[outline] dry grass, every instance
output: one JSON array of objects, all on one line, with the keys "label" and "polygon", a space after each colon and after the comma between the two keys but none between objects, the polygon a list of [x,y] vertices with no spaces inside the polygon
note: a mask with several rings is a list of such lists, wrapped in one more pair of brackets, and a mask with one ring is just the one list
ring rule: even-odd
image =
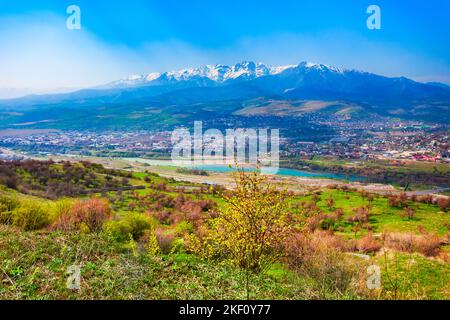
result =
[{"label": "dry grass", "polygon": [[364,236],[356,241],[356,246],[357,251],[364,253],[374,253],[379,251],[382,247],[381,243],[375,239],[375,238],[371,232],[369,232]]},{"label": "dry grass", "polygon": [[442,239],[436,235],[428,233],[419,235],[400,233],[385,233],[382,237],[384,245],[388,248],[404,252],[412,253],[417,252],[429,257],[433,257],[439,255],[440,249],[442,243]]},{"label": "dry grass", "polygon": [[[314,282],[319,292],[332,292],[343,295],[351,290],[355,291],[361,277],[361,271],[364,270],[359,263],[355,263],[354,259],[351,259],[343,253],[348,250],[348,243],[339,237],[334,235],[330,232],[322,231],[310,232],[297,233],[290,236],[286,243],[285,248],[287,262],[290,268],[303,276],[310,277]],[[324,295],[317,298],[322,299],[326,298]]]}]

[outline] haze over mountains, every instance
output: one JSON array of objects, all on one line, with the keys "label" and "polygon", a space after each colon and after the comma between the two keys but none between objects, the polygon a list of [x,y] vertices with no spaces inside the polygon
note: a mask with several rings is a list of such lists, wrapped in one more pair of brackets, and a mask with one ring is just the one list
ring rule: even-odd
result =
[{"label": "haze over mountains", "polygon": [[[390,78],[361,71],[342,69],[324,65],[304,62],[297,65],[274,67],[252,62],[243,62],[232,66],[219,65],[185,69],[178,71],[133,76],[98,87],[65,94],[30,96],[17,99],[0,101],[0,120],[2,127],[14,125],[48,127],[77,127],[76,123],[83,122],[83,126],[117,127],[150,123],[154,125],[156,120],[162,123],[182,124],[184,120],[195,117],[200,120],[204,115],[237,116],[274,116],[285,117],[308,113],[323,113],[346,114],[350,117],[360,117],[372,114],[445,123],[450,123],[450,86],[434,83],[420,83],[403,77]],[[71,126],[69,115],[73,121]]]}]

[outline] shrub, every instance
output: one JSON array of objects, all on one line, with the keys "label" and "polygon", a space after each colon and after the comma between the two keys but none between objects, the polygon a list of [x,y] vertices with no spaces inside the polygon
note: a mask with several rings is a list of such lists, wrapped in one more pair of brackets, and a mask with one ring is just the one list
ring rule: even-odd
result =
[{"label": "shrub", "polygon": [[154,231],[155,230],[151,230],[149,234],[147,248],[147,253],[152,256],[155,256],[161,253],[161,248],[158,241],[157,237]]},{"label": "shrub", "polygon": [[312,202],[308,202],[303,205],[303,215],[306,215],[304,216],[309,217],[317,215],[322,213],[322,212],[318,206],[314,203]]},{"label": "shrub", "polygon": [[186,220],[186,214],[185,214],[181,212],[176,211],[172,213],[171,212],[169,219],[169,224],[171,225],[175,225],[182,222]]},{"label": "shrub", "polygon": [[[300,266],[306,262],[311,254],[322,248],[343,252],[347,250],[347,243],[341,238],[328,231],[316,231],[314,232],[300,232],[292,233],[287,239],[284,247],[287,253],[288,261],[293,262],[293,265]],[[292,257],[294,261],[290,260]]]},{"label": "shrub", "polygon": [[381,248],[382,247],[380,243],[376,241],[376,240],[371,232],[370,232],[361,238],[361,239],[357,240],[356,245],[357,250],[364,253],[373,253],[378,252]]},{"label": "shrub", "polygon": [[134,239],[138,239],[144,235],[145,231],[151,229],[152,227],[152,222],[150,218],[144,215],[140,214],[128,214],[124,219],[131,227],[132,232],[131,233]]},{"label": "shrub", "polygon": [[20,203],[20,202],[17,198],[6,196],[0,196],[0,212],[3,211],[12,211],[18,207],[19,207]]},{"label": "shrub", "polygon": [[[59,200],[61,201],[57,201],[54,205],[53,221],[54,221],[51,227],[53,229],[57,229],[62,231],[66,231],[71,230],[71,226],[72,226],[70,218],[72,206],[73,206],[73,201],[69,200]],[[55,227],[58,226],[57,228]]]},{"label": "shrub", "polygon": [[441,243],[441,239],[436,235],[430,233],[426,233],[421,235],[406,234],[400,233],[388,233],[383,235],[383,240],[386,247],[396,250],[410,253],[417,252],[421,253],[426,256],[435,256],[439,254],[440,250]]},{"label": "shrub", "polygon": [[88,200],[78,200],[71,206],[70,210],[57,217],[55,222],[52,226],[53,229],[61,230],[64,231],[79,230],[82,225],[86,226],[91,232],[96,232],[100,231],[107,220],[111,218],[111,209],[107,200],[98,198],[93,198]]},{"label": "shrub", "polygon": [[335,205],[335,201],[333,197],[330,197],[326,199],[326,206],[331,210],[333,209]]},{"label": "shrub", "polygon": [[431,195],[423,195],[421,196],[416,196],[416,201],[419,202],[427,204],[432,204],[433,202],[433,196]]},{"label": "shrub", "polygon": [[119,220],[114,221],[110,221],[105,224],[104,230],[110,235],[117,241],[125,241],[130,239],[130,235],[135,240],[137,240],[143,236],[146,230],[150,230],[152,227],[152,222],[149,217],[136,213],[131,213]]},{"label": "shrub", "polygon": [[84,201],[79,201],[74,204],[71,211],[74,216],[76,221],[85,223],[91,231],[100,231],[103,225],[106,220],[110,219],[111,215],[111,209],[107,200],[98,198],[94,198]]},{"label": "shrub", "polygon": [[160,191],[167,191],[168,187],[167,187],[166,183],[161,183],[155,186],[153,186],[154,189]]},{"label": "shrub", "polygon": [[161,207],[170,208],[174,208],[175,206],[175,200],[173,197],[169,196],[163,196],[165,197],[160,197],[162,198],[158,200],[156,204]]},{"label": "shrub", "polygon": [[47,207],[40,203],[36,201],[29,201],[22,203],[22,205],[14,210],[12,214],[12,224],[26,231],[38,230],[47,226],[50,222],[49,211]]},{"label": "shrub", "polygon": [[334,213],[336,220],[339,221],[343,218],[344,214],[344,212],[342,208],[337,208]]},{"label": "shrub", "polygon": [[180,206],[180,210],[185,213],[188,214],[192,214],[193,216],[197,216],[201,215],[202,211],[203,211],[201,206],[195,201],[189,201]]},{"label": "shrub", "polygon": [[177,254],[186,253],[185,242],[183,238],[175,238],[173,242],[172,243],[172,248],[170,253],[173,254]]},{"label": "shrub", "polygon": [[131,233],[132,231],[131,227],[126,221],[122,220],[119,220],[115,221],[110,221],[104,224],[104,230],[113,240],[118,242],[122,242],[130,240]]},{"label": "shrub", "polygon": [[156,230],[155,231],[155,235],[160,249],[162,253],[167,254],[168,254],[172,251],[173,243],[175,238],[174,234],[170,233],[164,232],[164,230],[158,229]]},{"label": "shrub", "polygon": [[171,215],[172,214],[171,211],[163,209],[162,209],[149,213],[153,216],[161,223],[164,224],[169,224]]},{"label": "shrub", "polygon": [[13,216],[13,211],[17,208],[19,207],[20,203],[18,199],[12,197],[2,196],[0,198],[0,224],[12,224]]},{"label": "shrub", "polygon": [[320,197],[321,192],[319,191],[315,193],[314,193],[311,198],[312,203],[313,203],[317,205],[317,204],[321,199],[321,195]]},{"label": "shrub", "polygon": [[362,206],[364,207],[360,207],[353,210],[354,215],[347,218],[347,222],[352,223],[362,224],[367,223],[369,222],[370,214],[371,214],[370,210],[366,207]]},{"label": "shrub", "polygon": [[309,217],[305,220],[305,225],[307,229],[311,232],[312,232],[322,227],[322,223],[325,218],[325,215],[321,214],[318,215]]},{"label": "shrub", "polygon": [[231,197],[225,197],[226,205],[218,211],[218,216],[211,221],[209,236],[205,239],[191,239],[191,250],[202,255],[205,259],[219,256],[249,272],[259,273],[280,257],[279,248],[287,237],[289,230],[289,225],[287,224],[288,200],[289,195],[284,191],[277,189],[275,185],[271,184],[267,178],[258,172],[247,173],[239,170],[235,175],[236,187]]},{"label": "shrub", "polygon": [[360,268],[355,264],[349,262],[343,251],[348,250],[345,241],[329,232],[323,231],[317,231],[313,233],[298,233],[292,234],[287,240],[284,248],[289,267],[302,275],[312,278],[319,288],[320,292],[325,292],[329,290],[343,294],[350,289],[352,282],[357,275]]},{"label": "shrub", "polygon": [[416,214],[414,209],[409,207],[405,207],[401,214],[402,217],[407,219],[410,220],[414,219]]},{"label": "shrub", "polygon": [[0,224],[3,224],[8,225],[12,224],[13,220],[13,212],[11,211],[3,211],[1,207],[0,208]]},{"label": "shrub", "polygon": [[192,223],[188,221],[182,221],[175,227],[176,233],[176,234],[181,236],[187,233],[188,234],[190,234],[194,232],[194,227]]},{"label": "shrub", "polygon": [[450,197],[442,197],[437,200],[437,204],[439,207],[443,212],[447,212],[449,210],[450,206]]},{"label": "shrub", "polygon": [[401,194],[389,196],[388,199],[388,203],[390,207],[400,207],[402,208],[407,206],[408,198],[406,194],[404,193],[399,193]]},{"label": "shrub", "polygon": [[333,214],[325,215],[320,215],[317,217],[321,218],[320,223],[320,225],[321,229],[326,230],[333,230],[337,228],[337,224],[339,223],[339,215],[338,215],[334,213]]}]

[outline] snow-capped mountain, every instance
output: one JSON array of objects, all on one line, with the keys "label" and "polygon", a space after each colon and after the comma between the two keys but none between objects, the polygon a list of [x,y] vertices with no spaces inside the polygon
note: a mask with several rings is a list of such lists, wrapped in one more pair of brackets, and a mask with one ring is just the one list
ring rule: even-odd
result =
[{"label": "snow-capped mountain", "polygon": [[403,77],[392,78],[361,71],[338,68],[322,64],[303,62],[297,65],[277,66],[269,66],[262,63],[244,62],[232,66],[222,65],[209,65],[175,71],[142,75],[134,75],[101,87],[82,90],[66,94],[54,95],[31,96],[13,100],[0,101],[0,108],[11,110],[38,109],[43,105],[68,106],[72,108],[89,108],[98,106],[106,109],[119,106],[142,108],[158,106],[162,110],[167,107],[173,112],[185,113],[203,106],[208,110],[215,105],[239,106],[258,101],[263,104],[279,100],[281,104],[300,104],[306,101],[327,101],[351,104],[366,112],[376,112],[383,115],[392,115],[424,120],[429,119],[449,123],[450,87],[442,85],[420,83]]},{"label": "snow-capped mountain", "polygon": [[[112,88],[136,86],[149,85],[160,85],[165,83],[206,79],[210,80],[218,84],[221,84],[236,80],[250,80],[266,76],[279,74],[288,69],[297,67],[296,65],[280,66],[274,67],[259,63],[245,61],[232,66],[219,64],[215,65],[207,65],[195,68],[188,68],[180,70],[161,73],[151,73],[147,75],[133,75],[115,82],[110,83],[106,87]],[[313,67],[318,65],[312,64],[307,65]]]}]

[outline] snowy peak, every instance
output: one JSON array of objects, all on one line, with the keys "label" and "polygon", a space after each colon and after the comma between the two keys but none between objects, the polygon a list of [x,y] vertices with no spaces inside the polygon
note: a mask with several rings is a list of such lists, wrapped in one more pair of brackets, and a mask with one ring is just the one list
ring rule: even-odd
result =
[{"label": "snowy peak", "polygon": [[166,77],[169,79],[180,81],[187,81],[193,78],[198,77],[208,78],[213,81],[221,83],[229,80],[241,78],[244,79],[252,79],[263,76],[270,75],[270,68],[261,63],[247,62],[243,62],[232,66],[220,65],[222,64],[214,65],[208,65],[197,68],[192,68],[169,72],[165,73]]},{"label": "snowy peak", "polygon": [[188,68],[175,71],[160,73],[151,73],[147,75],[133,75],[121,80],[109,84],[108,87],[124,87],[148,85],[160,85],[166,83],[182,82],[204,80],[211,81],[218,84],[227,83],[233,81],[245,81],[267,76],[280,74],[288,70],[296,70],[339,73],[343,73],[344,70],[330,66],[307,62],[302,62],[298,65],[276,66],[269,66],[262,63],[257,63],[250,61],[245,61],[231,66],[219,64],[215,65],[207,65],[195,68]]},{"label": "snowy peak", "polygon": [[270,75],[270,68],[265,65],[261,63],[247,62],[243,62],[237,64],[229,69],[226,75],[225,79],[236,79],[241,78],[248,79],[252,79],[264,76]]},{"label": "snowy peak", "polygon": [[339,68],[333,66],[316,63],[308,62],[302,62],[297,66],[299,70],[300,69],[305,69],[311,71],[313,70],[319,72],[320,72],[343,73],[349,70],[347,70]]},{"label": "snowy peak", "polygon": [[152,73],[148,74],[145,78],[146,81],[153,81],[157,79],[161,76],[161,73]]}]

